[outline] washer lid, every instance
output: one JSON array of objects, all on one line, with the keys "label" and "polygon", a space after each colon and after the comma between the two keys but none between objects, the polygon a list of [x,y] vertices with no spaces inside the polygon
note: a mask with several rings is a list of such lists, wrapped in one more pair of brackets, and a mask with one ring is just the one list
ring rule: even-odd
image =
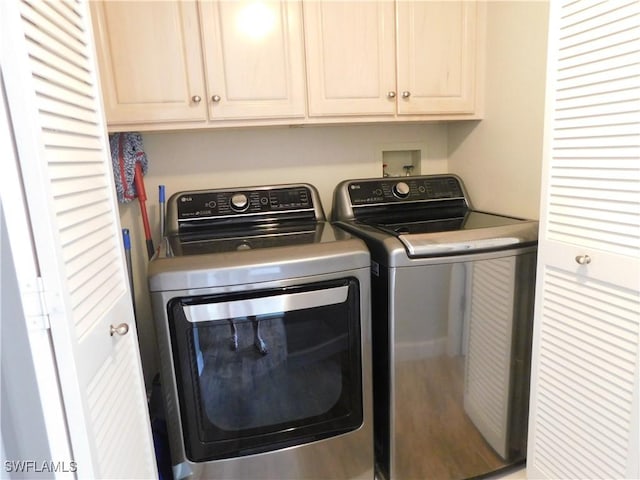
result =
[{"label": "washer lid", "polygon": [[423,257],[489,250],[497,250],[511,247],[536,244],[538,236],[538,221],[530,221],[472,211],[468,211],[464,218],[397,224],[377,225],[378,228],[397,237],[401,241],[410,257]]}]

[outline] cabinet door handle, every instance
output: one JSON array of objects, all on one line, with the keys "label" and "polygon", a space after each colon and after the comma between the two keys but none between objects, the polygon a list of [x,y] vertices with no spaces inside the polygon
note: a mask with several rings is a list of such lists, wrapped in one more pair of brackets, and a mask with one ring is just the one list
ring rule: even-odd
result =
[{"label": "cabinet door handle", "polygon": [[194,95],[193,97],[192,95],[192,100],[194,103],[198,103],[202,100],[200,96],[198,95]]},{"label": "cabinet door handle", "polygon": [[112,336],[115,334],[122,336],[127,334],[129,330],[129,325],[126,323],[122,323],[116,326],[112,325],[110,327],[110,336]]},{"label": "cabinet door handle", "polygon": [[211,98],[212,101],[216,103],[220,102],[221,98],[219,95],[213,95]]},{"label": "cabinet door handle", "polygon": [[406,98],[405,99],[410,97],[411,93],[408,91],[403,91],[402,94],[402,98]]},{"label": "cabinet door handle", "polygon": [[589,255],[579,255],[575,257],[575,260],[578,264],[583,265],[587,265],[591,263],[591,259]]},{"label": "cabinet door handle", "polygon": [[391,99],[395,98],[396,96],[396,92],[394,91],[390,91],[387,93],[387,97]]}]

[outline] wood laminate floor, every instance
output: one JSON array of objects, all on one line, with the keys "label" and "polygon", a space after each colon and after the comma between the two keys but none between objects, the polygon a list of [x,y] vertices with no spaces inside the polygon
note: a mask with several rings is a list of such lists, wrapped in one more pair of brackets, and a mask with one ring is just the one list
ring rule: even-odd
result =
[{"label": "wood laminate floor", "polygon": [[417,479],[428,480],[465,479],[495,470],[506,465],[485,441],[465,413],[463,407],[464,357],[441,357],[401,362],[396,377],[398,391],[397,398],[401,404],[396,413],[397,434],[396,439],[396,466],[397,478],[403,480]]}]

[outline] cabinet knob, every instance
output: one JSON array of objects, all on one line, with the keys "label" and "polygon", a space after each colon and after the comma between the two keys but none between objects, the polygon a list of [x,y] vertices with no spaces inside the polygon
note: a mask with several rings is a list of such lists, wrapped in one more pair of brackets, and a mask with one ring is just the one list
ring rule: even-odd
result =
[{"label": "cabinet knob", "polygon": [[110,327],[110,336],[112,336],[115,334],[122,336],[127,334],[129,330],[129,325],[126,323],[122,323],[116,326],[112,325]]},{"label": "cabinet knob", "polygon": [[589,255],[579,255],[575,257],[575,260],[578,264],[583,265],[587,265],[591,263],[591,259]]},{"label": "cabinet knob", "polygon": [[212,101],[216,103],[220,102],[221,98],[219,95],[213,95],[211,98]]},{"label": "cabinet knob", "polygon": [[387,93],[387,97],[391,99],[395,98],[396,96],[396,92],[394,91],[390,91]]},{"label": "cabinet knob", "polygon": [[410,97],[411,93],[408,91],[403,91],[402,94],[402,98],[406,98],[405,99]]},{"label": "cabinet knob", "polygon": [[198,103],[202,100],[200,96],[198,95],[194,95],[193,97],[192,95],[192,100],[194,103]]}]

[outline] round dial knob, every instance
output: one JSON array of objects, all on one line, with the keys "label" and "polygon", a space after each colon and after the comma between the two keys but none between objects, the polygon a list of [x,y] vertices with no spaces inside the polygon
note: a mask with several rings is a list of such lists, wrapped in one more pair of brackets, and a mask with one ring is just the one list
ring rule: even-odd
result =
[{"label": "round dial knob", "polygon": [[393,186],[393,192],[396,197],[401,198],[405,198],[409,195],[410,191],[410,188],[408,184],[404,182],[399,182]]},{"label": "round dial knob", "polygon": [[249,203],[248,198],[245,194],[241,193],[236,193],[231,197],[230,201],[230,205],[233,210],[238,211],[244,211],[249,207]]}]

